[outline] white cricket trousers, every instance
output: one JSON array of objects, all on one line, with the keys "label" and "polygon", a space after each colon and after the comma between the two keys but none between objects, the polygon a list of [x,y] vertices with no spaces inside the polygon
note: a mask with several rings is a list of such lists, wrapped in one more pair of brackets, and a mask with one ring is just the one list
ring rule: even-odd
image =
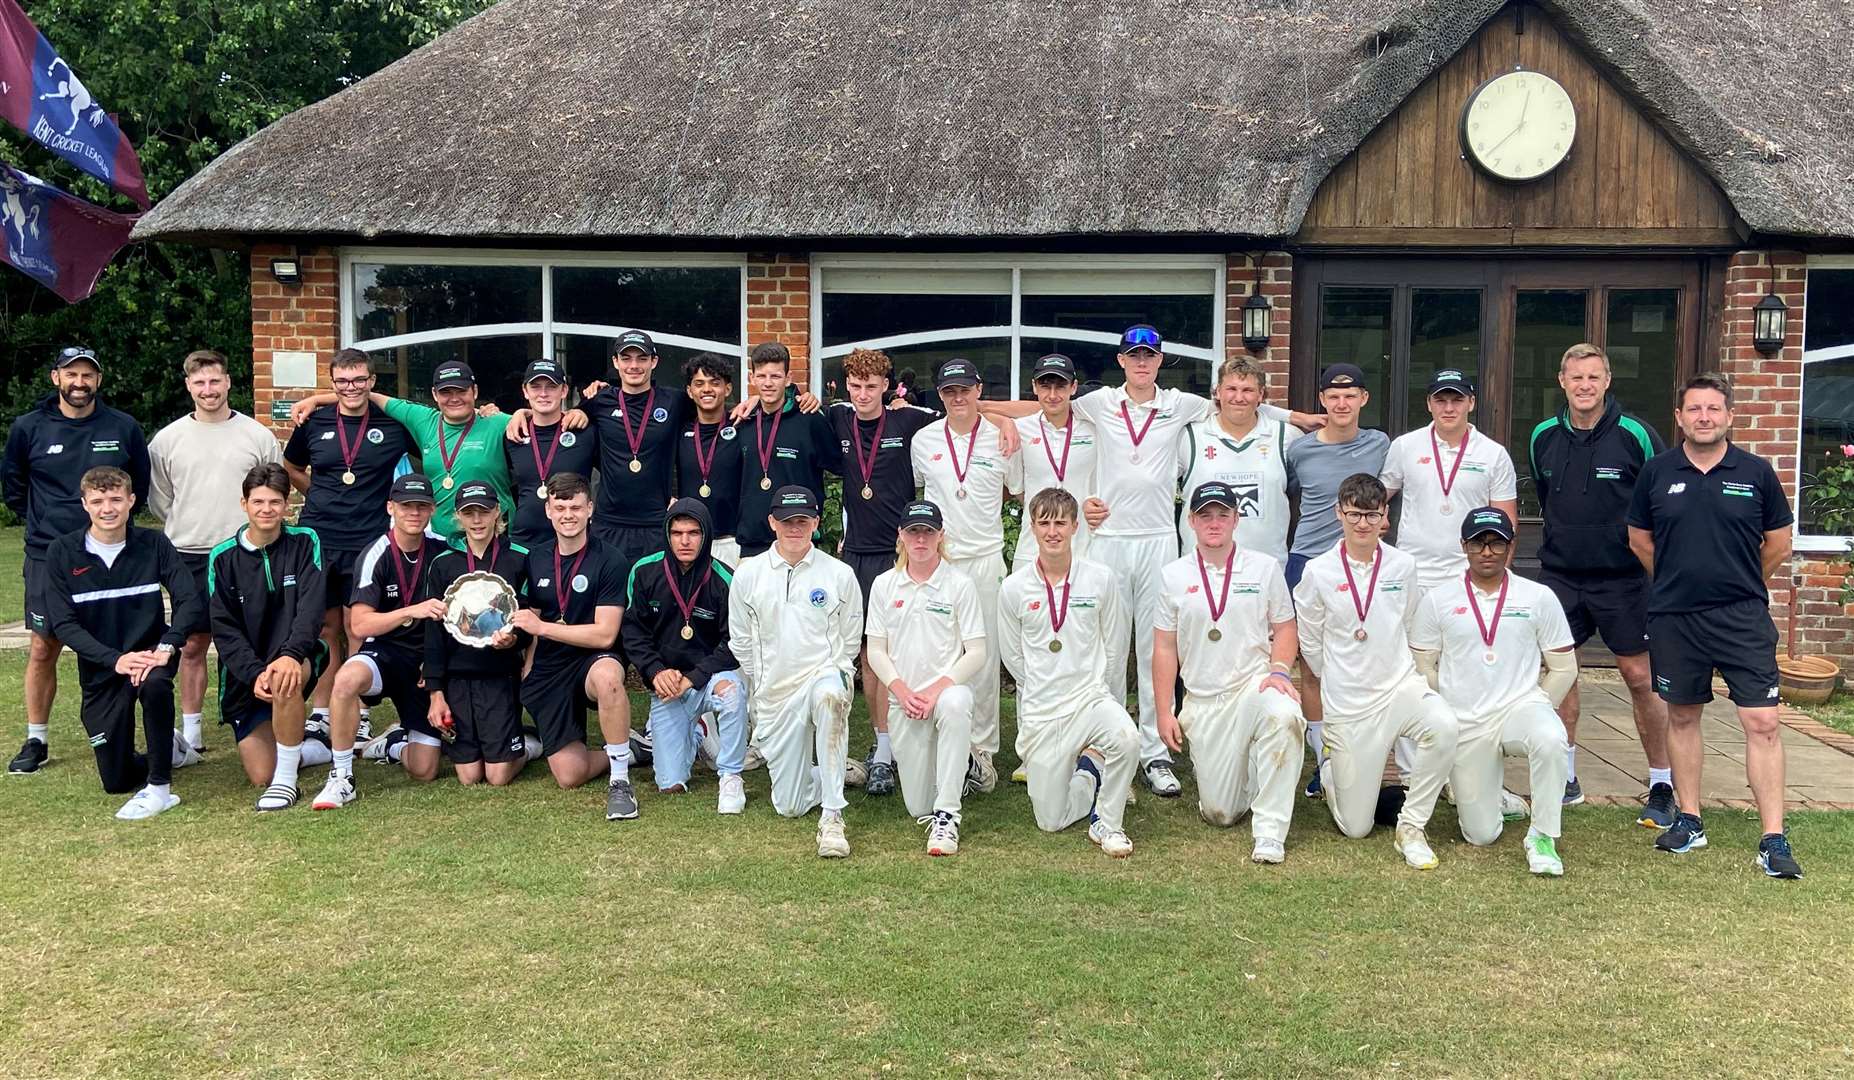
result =
[{"label": "white cricket trousers", "polygon": [[1451,781],[1461,832],[1469,844],[1490,845],[1502,834],[1501,802],[1504,783],[1504,755],[1524,756],[1529,764],[1532,817],[1531,827],[1555,839],[1561,835],[1562,799],[1568,776],[1568,742],[1563,724],[1546,700],[1522,700],[1489,716],[1462,724]]},{"label": "white cricket trousers", "polygon": [[1286,841],[1298,783],[1306,721],[1298,704],[1283,692],[1262,689],[1259,680],[1247,688],[1211,697],[1189,696],[1177,717],[1189,746],[1199,793],[1200,816],[1214,826],[1232,826],[1246,813],[1252,813],[1251,827],[1254,838]]},{"label": "white cricket trousers", "polygon": [[848,747],[848,719],[851,703],[850,691],[840,672],[831,671],[821,674],[781,701],[770,702],[756,696],[752,702],[753,726],[752,741],[765,758],[771,785],[771,800],[778,815],[800,817],[821,804],[825,810],[841,810],[845,807],[844,778]]},{"label": "white cricket trousers", "polygon": [[[970,739],[972,750],[995,755],[1000,746],[999,714],[1000,710],[1000,671],[1001,655],[993,655],[970,684],[974,700]],[[947,559],[952,565],[966,574],[976,586],[988,648],[996,654],[998,647],[998,603],[1001,586],[1006,575],[1006,566],[1001,550],[988,555],[967,559]]]},{"label": "white cricket trousers", "polygon": [[931,715],[922,721],[909,718],[892,694],[889,699],[889,735],[906,812],[918,818],[937,811],[959,814],[967,767],[975,698],[969,686],[953,685],[941,692]]},{"label": "white cricket trousers", "polygon": [[[1059,831],[1093,813],[1112,831],[1123,831],[1123,819],[1137,761],[1138,733],[1123,707],[1104,697],[1066,719],[1019,726],[1015,746],[1025,770],[1029,795],[1038,827],[1049,832]],[[1077,761],[1083,750],[1091,747],[1103,754],[1104,766],[1098,787],[1092,777],[1077,769]]]},{"label": "white cricket trousers", "polygon": [[1351,838],[1365,837],[1372,831],[1386,760],[1397,737],[1409,737],[1415,746],[1407,795],[1398,822],[1424,828],[1454,764],[1459,731],[1456,717],[1437,693],[1430,689],[1420,675],[1412,674],[1396,687],[1385,706],[1370,715],[1343,718],[1328,709],[1322,730],[1326,759],[1321,766],[1325,797],[1339,831]]},{"label": "white cricket trousers", "polygon": [[[1179,557],[1177,533],[1171,529],[1163,534],[1146,536],[1094,536],[1089,557],[1113,570],[1124,610],[1128,611],[1133,628],[1132,643],[1137,670],[1139,757],[1141,763],[1171,758],[1158,734],[1151,668],[1155,623],[1161,600],[1161,568]],[[1108,689],[1121,701],[1125,701],[1128,640],[1123,637],[1107,642]]]}]

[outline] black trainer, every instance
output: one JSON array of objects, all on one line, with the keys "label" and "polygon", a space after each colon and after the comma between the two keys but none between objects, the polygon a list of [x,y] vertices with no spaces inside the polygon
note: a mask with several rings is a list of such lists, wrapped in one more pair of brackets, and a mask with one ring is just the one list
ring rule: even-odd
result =
[{"label": "black trainer", "polygon": [[44,741],[36,738],[29,738],[23,743],[19,753],[9,762],[7,773],[22,775],[35,773],[50,761],[48,746]]},{"label": "black trainer", "polygon": [[1643,810],[1638,818],[1637,823],[1646,828],[1665,830],[1673,826],[1677,813],[1674,790],[1671,784],[1663,783],[1654,783],[1649,790]]},{"label": "black trainer", "polygon": [[1786,835],[1781,833],[1765,834],[1759,842],[1758,863],[1768,877],[1783,879],[1801,879],[1803,873],[1798,862],[1794,857]]},{"label": "black trainer", "polygon": [[1680,812],[1672,826],[1658,836],[1655,842],[1655,850],[1675,854],[1684,854],[1707,846],[1707,839],[1700,816]]},{"label": "black trainer", "polygon": [[632,785],[628,779],[614,780],[609,784],[606,817],[608,821],[636,819],[639,815],[639,809]]},{"label": "black trainer", "polygon": [[892,763],[872,760],[867,763],[867,777],[864,787],[866,794],[872,796],[884,796],[892,794],[896,790],[897,782],[896,768]]}]

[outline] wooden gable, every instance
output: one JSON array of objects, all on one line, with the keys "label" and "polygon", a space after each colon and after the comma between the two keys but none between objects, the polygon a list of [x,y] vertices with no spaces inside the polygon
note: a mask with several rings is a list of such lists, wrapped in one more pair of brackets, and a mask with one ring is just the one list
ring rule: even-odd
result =
[{"label": "wooden gable", "polygon": [[[1303,243],[1357,246],[1733,246],[1740,240],[1737,215],[1719,187],[1547,17],[1535,7],[1509,6],[1484,26],[1457,55],[1423,83],[1321,183],[1296,238]],[[1494,180],[1473,167],[1461,154],[1459,128],[1462,105],[1481,82],[1519,66],[1552,76],[1566,88],[1578,113],[1578,134],[1571,155],[1552,173],[1535,182],[1514,184]]]}]

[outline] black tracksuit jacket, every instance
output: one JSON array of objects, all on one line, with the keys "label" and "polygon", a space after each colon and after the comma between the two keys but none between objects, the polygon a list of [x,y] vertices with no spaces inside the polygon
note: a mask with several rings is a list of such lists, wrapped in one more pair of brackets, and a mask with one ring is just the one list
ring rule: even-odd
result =
[{"label": "black tracksuit jacket", "polygon": [[28,558],[39,559],[57,537],[89,528],[89,517],[82,506],[79,484],[83,474],[94,466],[115,466],[129,473],[138,508],[146,506],[150,491],[150,460],[143,431],[131,416],[98,402],[90,414],[77,420],[64,416],[56,393],[41,400],[35,408],[15,419],[8,433],[2,470],[5,505],[26,521],[25,547]]},{"label": "black tracksuit jacket", "polygon": [[1544,521],[1540,561],[1543,569],[1568,576],[1624,577],[1642,574],[1643,569],[1629,547],[1625,522],[1637,478],[1648,460],[1665,447],[1652,427],[1626,411],[1610,396],[1596,425],[1586,432],[1572,426],[1567,408],[1536,425],[1529,440],[1531,470]]},{"label": "black tracksuit jacket", "polygon": [[[79,656],[80,677],[88,686],[123,677],[114,668],[123,653],[149,650],[164,642],[178,650],[186,642],[187,628],[203,622],[203,598],[198,594],[193,576],[162,532],[131,526],[113,565],[107,565],[85,547],[86,527],[52,540],[46,552],[48,618],[53,634]],[[172,598],[174,621],[168,624],[162,596],[163,589]]]},{"label": "black tracksuit jacket", "polygon": [[324,618],[326,584],[319,537],[312,529],[286,525],[275,542],[255,552],[241,543],[246,528],[216,546],[209,556],[208,577],[211,626],[221,673],[236,684],[249,688],[270,663],[283,655],[299,661],[309,658],[318,648]]}]

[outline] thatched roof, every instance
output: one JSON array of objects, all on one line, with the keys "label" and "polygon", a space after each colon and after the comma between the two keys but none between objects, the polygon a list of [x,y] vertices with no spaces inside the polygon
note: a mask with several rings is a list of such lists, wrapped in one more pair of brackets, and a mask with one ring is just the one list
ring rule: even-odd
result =
[{"label": "thatched roof", "polygon": [[[135,236],[225,240],[258,235],[487,238],[651,238],[1027,237],[1072,234],[1291,235],[1326,173],[1501,7],[1505,0],[1358,0],[1342,5],[1300,0],[715,0],[506,0],[397,63],[243,141],[167,197],[139,226]],[[1715,177],[1745,221],[1758,232],[1854,237],[1854,64],[1848,47],[1854,0],[1551,0],[1543,6]]]}]

